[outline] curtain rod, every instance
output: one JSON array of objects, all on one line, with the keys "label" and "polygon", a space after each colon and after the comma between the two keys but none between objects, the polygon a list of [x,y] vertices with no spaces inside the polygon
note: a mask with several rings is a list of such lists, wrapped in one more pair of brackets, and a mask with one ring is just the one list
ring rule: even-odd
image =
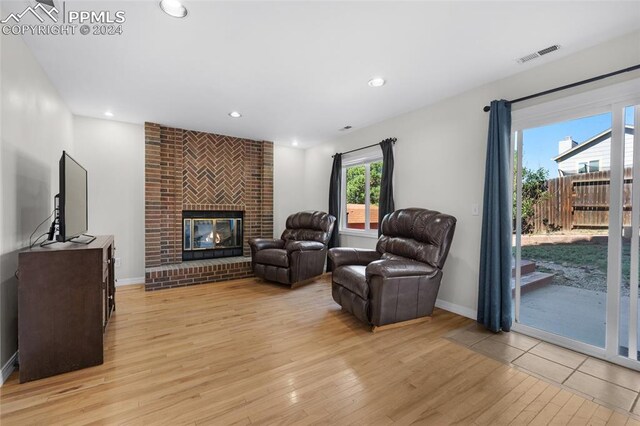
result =
[{"label": "curtain rod", "polygon": [[[579,86],[607,78],[624,73],[640,69],[640,64],[608,73],[604,74],[584,80],[551,89],[530,95],[515,99],[511,101],[507,101],[511,104],[531,99],[560,91]],[[486,112],[490,111],[490,106],[486,106],[482,109]]]},{"label": "curtain rod", "polygon": [[[346,154],[350,153],[369,148],[377,146],[381,143],[385,141],[389,140],[394,144],[396,143],[397,139],[398,138],[387,138],[379,143],[373,144],[366,146],[354,149],[340,154]],[[331,156],[333,157],[331,158],[335,157],[336,154],[335,154]]]}]

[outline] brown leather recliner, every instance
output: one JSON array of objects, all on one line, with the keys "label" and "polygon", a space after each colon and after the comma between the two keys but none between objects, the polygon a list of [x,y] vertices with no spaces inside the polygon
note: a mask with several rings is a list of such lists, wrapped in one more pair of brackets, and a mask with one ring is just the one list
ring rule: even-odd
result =
[{"label": "brown leather recliner", "polygon": [[306,211],[293,214],[288,217],[286,223],[286,228],[280,239],[268,239],[256,238],[249,241],[251,249],[253,271],[256,276],[271,281],[292,285],[322,274],[327,254],[327,245],[331,236],[336,217],[320,211]]},{"label": "brown leather recliner", "polygon": [[333,248],[329,250],[329,256],[334,265],[332,277],[332,297],[345,310],[353,314],[362,321],[375,327],[411,320],[432,315],[442,276],[442,268],[448,254],[455,230],[456,217],[425,209],[410,208],[395,211],[385,216],[381,224],[382,234],[378,241],[376,250],[349,248]]}]

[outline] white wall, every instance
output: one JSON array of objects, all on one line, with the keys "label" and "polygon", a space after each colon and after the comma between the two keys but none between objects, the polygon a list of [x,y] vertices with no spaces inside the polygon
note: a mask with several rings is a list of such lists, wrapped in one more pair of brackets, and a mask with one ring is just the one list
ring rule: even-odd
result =
[{"label": "white wall", "polygon": [[[29,236],[36,226],[51,213],[53,206],[53,197],[58,191],[58,162],[64,149],[73,154],[73,134],[72,115],[42,69],[20,37],[12,36],[1,36],[1,47],[1,130],[0,237],[0,366],[4,366],[17,349],[17,281],[14,276],[17,266],[18,252],[28,245]],[[48,222],[36,236],[48,230]]]},{"label": "white wall", "polygon": [[[637,32],[557,61],[543,65],[442,101],[438,103],[353,132],[340,138],[307,150],[305,154],[305,187],[314,189],[307,191],[306,208],[326,209],[332,154],[371,144],[389,137],[398,137],[395,152],[395,194],[396,208],[423,207],[442,211],[456,216],[458,220],[456,234],[445,268],[443,281],[439,295],[439,305],[474,318],[477,307],[477,293],[481,228],[481,216],[471,216],[471,203],[477,203],[482,207],[488,114],[481,110],[492,99],[512,99],[640,63],[640,33]],[[372,248],[376,241],[372,239],[342,236],[341,245]],[[592,88],[639,76],[636,72],[588,86]],[[584,86],[561,94],[538,99],[537,103],[588,89]],[[514,109],[526,106],[516,103]]]},{"label": "white wall", "polygon": [[279,238],[285,228],[286,220],[290,214],[307,209],[305,205],[305,188],[310,188],[304,186],[305,166],[305,154],[304,150],[278,145],[274,145],[274,215],[274,238]]},{"label": "white wall", "polygon": [[115,121],[75,116],[73,122],[75,149],[75,159],[88,170],[89,216],[89,233],[95,235],[113,234],[115,239],[116,255],[120,262],[116,269],[117,284],[144,283],[144,159],[145,151],[143,126]]}]

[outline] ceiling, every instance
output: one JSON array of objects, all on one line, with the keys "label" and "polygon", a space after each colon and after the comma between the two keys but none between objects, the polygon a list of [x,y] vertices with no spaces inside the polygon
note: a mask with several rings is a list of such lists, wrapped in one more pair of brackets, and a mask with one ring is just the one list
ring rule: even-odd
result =
[{"label": "ceiling", "polygon": [[[164,15],[156,1],[66,1],[66,9],[123,10],[127,13],[122,36],[25,36],[26,41],[74,114],[104,118],[105,111],[112,110],[115,120],[138,123],[149,121],[171,126],[291,144],[295,140],[304,148],[341,135],[341,127],[351,125],[354,130],[429,104],[483,84],[538,66],[640,28],[640,2],[602,1],[535,2],[520,1],[372,2],[356,1],[326,2],[295,1],[283,2],[212,2],[184,0],[190,14],[183,20]],[[554,44],[562,44],[562,50],[520,66],[515,59]],[[383,76],[388,84],[378,89],[366,85],[372,76]],[[25,1],[10,5],[3,1],[3,11],[24,9]],[[227,115],[232,110],[240,111],[244,117],[235,120]]]}]

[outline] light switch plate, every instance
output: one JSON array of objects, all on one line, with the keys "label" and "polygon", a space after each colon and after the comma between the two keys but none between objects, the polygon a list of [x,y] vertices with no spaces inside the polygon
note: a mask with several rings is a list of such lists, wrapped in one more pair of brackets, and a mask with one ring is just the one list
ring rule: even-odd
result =
[{"label": "light switch plate", "polygon": [[477,203],[473,203],[471,206],[471,212],[472,216],[479,216],[479,206]]}]

